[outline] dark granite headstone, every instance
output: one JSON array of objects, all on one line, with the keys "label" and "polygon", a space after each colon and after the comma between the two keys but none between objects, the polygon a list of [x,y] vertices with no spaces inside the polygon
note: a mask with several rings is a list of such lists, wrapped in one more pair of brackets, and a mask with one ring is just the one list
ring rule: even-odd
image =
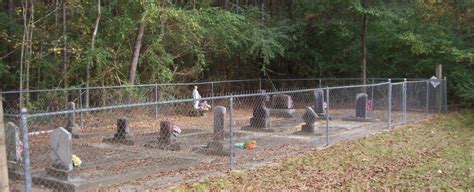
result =
[{"label": "dark granite headstone", "polygon": [[356,118],[367,118],[367,101],[368,95],[365,93],[358,93],[356,97]]},{"label": "dark granite headstone", "polygon": [[356,104],[355,109],[356,113],[355,116],[345,117],[342,118],[342,120],[347,121],[369,122],[374,122],[381,121],[378,119],[367,118],[367,107],[368,97],[366,93],[360,93],[356,95]]},{"label": "dark granite headstone", "polygon": [[117,120],[117,125],[116,123],[117,128],[116,133],[115,133],[113,138],[104,138],[103,141],[106,142],[112,142],[130,145],[134,145],[133,135],[130,132],[128,120],[127,118],[121,118]]},{"label": "dark granite headstone", "polygon": [[170,121],[161,121],[160,124],[160,135],[158,139],[158,141],[162,144],[166,145],[171,143],[172,136],[173,130],[173,126],[174,124]]},{"label": "dark granite headstone", "polygon": [[324,108],[324,91],[322,89],[318,89],[314,91],[315,100],[314,111],[315,113],[319,114],[323,114],[325,113]]},{"label": "dark granite headstone", "polygon": [[250,120],[250,125],[251,127],[260,128],[266,128],[270,127],[270,116],[269,109],[265,106],[265,102],[267,98],[268,97],[264,95],[262,96],[258,96],[258,98],[256,100],[257,104],[256,105],[253,109],[253,116]]}]

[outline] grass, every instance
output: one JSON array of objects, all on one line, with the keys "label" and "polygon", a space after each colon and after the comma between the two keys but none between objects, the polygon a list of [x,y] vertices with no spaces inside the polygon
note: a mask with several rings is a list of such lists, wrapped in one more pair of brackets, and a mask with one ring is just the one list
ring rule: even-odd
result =
[{"label": "grass", "polygon": [[312,151],[300,156],[280,160],[274,165],[260,167],[256,169],[233,172],[217,178],[209,178],[199,183],[183,185],[173,191],[185,191],[189,190],[200,191],[243,191],[294,190],[346,189],[393,190],[436,189],[451,190],[474,190],[474,111],[459,112],[435,116],[421,123],[391,130],[383,133],[352,141],[337,144],[320,151]]}]

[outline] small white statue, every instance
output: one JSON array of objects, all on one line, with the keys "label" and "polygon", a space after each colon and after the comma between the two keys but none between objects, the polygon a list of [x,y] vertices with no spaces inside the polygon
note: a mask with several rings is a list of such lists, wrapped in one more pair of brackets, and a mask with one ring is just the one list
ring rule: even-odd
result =
[{"label": "small white statue", "polygon": [[201,99],[201,95],[199,93],[197,89],[199,87],[195,86],[194,87],[192,94],[194,102],[193,108],[197,110],[197,108],[198,110],[200,106],[199,105],[199,100]]},{"label": "small white statue", "polygon": [[201,96],[198,91],[197,89],[198,87],[196,86],[195,85],[192,93],[194,102],[193,104],[193,108],[196,110],[207,111],[211,109],[211,105],[208,104],[207,101],[200,102]]}]

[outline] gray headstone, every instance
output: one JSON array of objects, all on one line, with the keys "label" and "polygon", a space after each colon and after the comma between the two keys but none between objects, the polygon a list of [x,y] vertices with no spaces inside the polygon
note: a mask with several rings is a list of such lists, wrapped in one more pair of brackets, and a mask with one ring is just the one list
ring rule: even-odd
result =
[{"label": "gray headstone", "polygon": [[258,96],[256,100],[257,104],[256,105],[253,109],[253,116],[250,120],[250,125],[251,127],[264,128],[268,128],[270,125],[270,119],[269,115],[270,115],[269,109],[265,106],[265,103],[267,99],[267,96],[263,95],[264,96]]},{"label": "gray headstone", "polygon": [[318,118],[318,116],[315,112],[311,107],[306,107],[306,111],[304,114],[302,118],[305,123],[306,124],[302,125],[302,132],[311,133],[315,133],[316,129],[316,127],[314,124]]},{"label": "gray headstone", "polygon": [[318,115],[315,112],[311,107],[306,107],[306,111],[302,118],[304,122],[308,125],[313,125],[316,121],[318,119]]},{"label": "gray headstone", "polygon": [[70,133],[65,129],[61,127],[56,129],[51,133],[51,159],[52,167],[63,170],[67,171],[71,171],[73,169],[72,158],[72,138],[71,133]]},{"label": "gray headstone", "polygon": [[320,89],[318,89],[314,91],[315,101],[314,112],[320,114],[324,113],[324,91]]},{"label": "gray headstone", "polygon": [[293,107],[293,102],[291,98],[291,96],[284,94],[277,94],[272,97],[272,108],[279,109],[292,109]]},{"label": "gray headstone", "polygon": [[170,144],[171,142],[171,138],[173,131],[173,126],[174,126],[173,122],[169,121],[161,121],[160,124],[160,131],[159,142],[162,144]]},{"label": "gray headstone", "polygon": [[17,162],[21,161],[22,157],[20,151],[20,135],[18,126],[11,122],[8,122],[6,126],[5,132],[7,149],[7,160],[9,161],[13,161]]},{"label": "gray headstone", "polygon": [[[79,125],[75,122],[76,116],[75,112],[71,113],[68,113],[67,116],[67,121],[68,121],[66,129],[67,130],[71,133],[77,133],[81,130],[80,129]],[[66,106],[67,110],[75,111],[76,110],[74,102],[68,102]]]},{"label": "gray headstone", "polygon": [[367,118],[367,106],[366,108],[368,96],[366,93],[358,93],[356,97],[356,117],[359,118]]},{"label": "gray headstone", "polygon": [[130,135],[128,119],[124,118],[121,118],[117,120],[117,133],[114,135],[115,139],[127,139]]},{"label": "gray headstone", "polygon": [[213,135],[214,135],[213,139],[216,140],[223,140],[224,138],[225,117],[226,115],[226,108],[222,106],[217,106],[213,109],[214,111],[214,124],[213,131],[214,131]]}]

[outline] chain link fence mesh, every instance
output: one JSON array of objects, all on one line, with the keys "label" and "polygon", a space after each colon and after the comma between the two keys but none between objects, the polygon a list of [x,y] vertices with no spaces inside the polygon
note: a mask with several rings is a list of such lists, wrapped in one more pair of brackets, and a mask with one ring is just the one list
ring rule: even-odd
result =
[{"label": "chain link fence mesh", "polygon": [[[13,190],[47,191],[51,190],[66,191],[71,190],[158,189],[236,169],[250,168],[302,152],[319,148],[338,142],[368,135],[387,128],[390,124],[394,126],[425,119],[429,114],[445,110],[445,81],[436,87],[429,81],[403,81],[392,83],[374,81],[374,84],[336,87],[321,87],[318,81],[304,84],[300,87],[286,81],[268,88],[264,81],[258,86],[241,84],[242,89],[253,87],[249,90],[226,90],[227,86],[235,88],[240,85],[200,86],[199,90],[203,93],[201,99],[191,99],[193,86],[189,85],[179,94],[172,93],[177,87],[135,87],[124,92],[108,89],[106,93],[99,89],[89,92],[91,99],[105,102],[101,104],[91,104],[87,109],[84,104],[84,91],[77,92],[80,97],[68,97],[67,105],[52,107],[40,113],[36,111],[22,114],[5,115],[5,122],[18,126],[20,146],[9,146],[8,151],[21,148],[20,159],[11,159],[17,164],[9,164],[10,172],[10,185]],[[214,89],[210,93],[205,89]],[[23,145],[28,142],[28,149]]]}]

